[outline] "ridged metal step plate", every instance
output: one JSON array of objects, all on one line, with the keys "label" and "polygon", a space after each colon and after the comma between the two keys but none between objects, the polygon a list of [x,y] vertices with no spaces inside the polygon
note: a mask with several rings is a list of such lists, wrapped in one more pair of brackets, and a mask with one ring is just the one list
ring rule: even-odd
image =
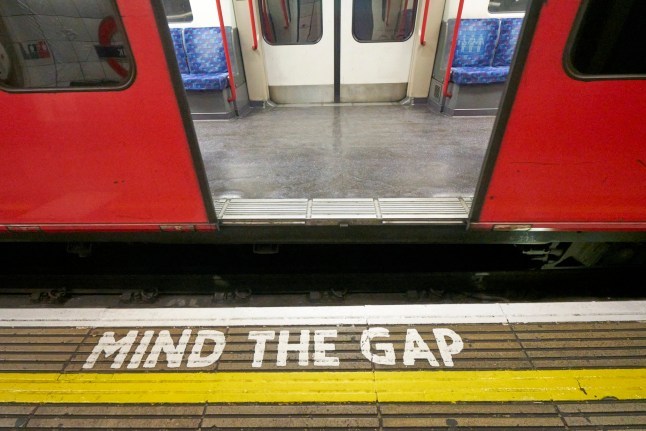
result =
[{"label": "ridged metal step plate", "polygon": [[436,198],[374,198],[332,199],[219,199],[214,202],[218,219],[224,225],[250,224],[257,225],[291,224],[305,225],[327,225],[346,224],[359,225],[382,224],[461,224],[466,223],[472,202],[472,197],[440,197]]}]

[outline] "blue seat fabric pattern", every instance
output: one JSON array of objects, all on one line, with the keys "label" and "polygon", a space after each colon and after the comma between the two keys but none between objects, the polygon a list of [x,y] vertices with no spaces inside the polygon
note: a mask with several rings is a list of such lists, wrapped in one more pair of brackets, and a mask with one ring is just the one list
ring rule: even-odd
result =
[{"label": "blue seat fabric pattern", "polygon": [[463,66],[476,67],[491,66],[492,59],[498,38],[499,26],[500,24],[498,19],[466,19],[461,21],[456,46],[453,63],[453,67],[465,67]]},{"label": "blue seat fabric pattern", "polygon": [[[466,19],[461,22],[451,72],[451,81],[460,85],[480,85],[500,83],[504,83],[508,76],[512,59],[522,23],[523,18],[505,18],[503,19]],[[451,20],[450,24],[455,25],[455,20]]]},{"label": "blue seat fabric pattern", "polygon": [[510,66],[516,46],[523,20],[522,18],[505,18],[501,20],[501,25],[499,41],[496,48],[493,59],[492,66]]},{"label": "blue seat fabric pattern", "polygon": [[186,52],[184,49],[184,45],[182,32],[182,28],[170,28],[173,45],[179,68],[181,74],[186,74],[190,73],[188,65]]},{"label": "blue seat fabric pattern", "polygon": [[498,83],[504,83],[509,73],[509,66],[499,66],[497,67],[489,66],[487,67],[462,67],[452,68],[451,80],[455,83],[461,85],[489,84]]},{"label": "blue seat fabric pattern", "polygon": [[208,90],[222,90],[229,87],[228,72],[220,28],[216,27],[192,27],[188,28],[171,28],[171,34],[185,90],[201,91]]},{"label": "blue seat fabric pattern", "polygon": [[184,31],[184,38],[190,72],[194,74],[223,73],[227,71],[226,61],[220,29],[215,27],[205,27],[203,28],[186,28]]},{"label": "blue seat fabric pattern", "polygon": [[182,74],[182,78],[185,90],[222,90],[228,87],[228,72],[217,74]]}]

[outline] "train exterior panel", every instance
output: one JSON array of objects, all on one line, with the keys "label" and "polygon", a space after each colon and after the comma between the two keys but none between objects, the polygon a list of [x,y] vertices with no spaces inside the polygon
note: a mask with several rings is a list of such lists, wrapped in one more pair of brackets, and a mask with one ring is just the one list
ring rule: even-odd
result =
[{"label": "train exterior panel", "polygon": [[[217,160],[232,157],[225,147],[205,164],[208,142],[199,141],[190,111],[216,94],[183,87],[195,55],[211,55],[212,45],[181,60],[177,44],[188,48],[187,29],[209,27],[223,39],[214,45],[225,48],[228,72],[218,100],[241,125],[252,124],[243,116],[247,96],[254,106],[272,107],[284,95],[304,96],[301,86],[318,86],[321,98],[283,102],[338,103],[339,109],[355,101],[412,106],[424,99],[417,96],[439,78],[434,72],[445,54],[440,45],[451,46],[448,21],[456,19],[455,37],[463,10],[465,20],[476,19],[488,1],[447,1],[443,10],[427,1],[393,1],[388,11],[385,2],[343,1],[236,2],[220,0],[206,13],[201,6],[177,21],[167,21],[163,2],[143,0],[97,2],[75,2],[45,10],[35,2],[5,2],[0,10],[0,103],[8,107],[0,121],[3,155],[0,161],[0,228],[10,240],[35,231],[90,233],[113,231],[216,231],[229,202],[214,193],[212,171],[223,170]],[[501,230],[554,231],[553,238],[570,231],[646,232],[646,134],[641,121],[646,104],[643,75],[580,76],[567,70],[572,41],[590,1],[530,1],[508,80],[498,86],[505,89],[474,196],[438,194],[441,198],[454,198],[465,216],[456,220],[464,232]],[[428,230],[457,224],[441,218],[416,224]],[[378,213],[379,200],[399,197],[376,195],[359,201]],[[296,147],[300,139],[297,118],[286,132]],[[447,79],[444,90],[446,98],[458,98],[458,86]],[[497,20],[524,15],[517,11],[496,15],[489,10],[484,18]],[[307,215],[312,213],[312,196],[300,196]],[[283,197],[271,203],[283,208],[296,202]],[[398,140],[406,141],[406,120],[402,121]],[[467,133],[459,124],[452,122],[454,136]],[[402,231],[417,221],[397,220]],[[262,210],[267,201],[259,199],[251,203]],[[262,137],[263,130],[249,130],[249,136]],[[253,160],[243,162],[253,164],[243,175],[254,176]],[[305,22],[309,23],[307,35],[301,35]],[[24,20],[30,30],[18,30]],[[456,146],[455,154],[469,150]],[[341,199],[333,204],[352,205]],[[229,133],[218,130],[209,136]]]},{"label": "train exterior panel", "polygon": [[478,209],[474,219],[486,227],[498,224],[530,224],[535,227],[566,229],[644,229],[646,225],[646,172],[644,168],[646,133],[641,112],[646,105],[646,96],[643,79],[627,79],[623,76],[574,76],[567,71],[573,33],[578,30],[577,17],[582,20],[579,2],[552,2],[535,5],[537,24],[531,40],[526,39],[527,57],[522,70],[516,70],[515,95],[505,99],[500,126],[494,139],[501,139],[500,146],[490,149],[491,177],[483,177],[482,192],[475,204]]},{"label": "train exterior panel", "polygon": [[[27,3],[16,3],[16,10],[9,10],[9,2],[3,3],[5,29],[23,22],[40,32],[39,40],[16,41],[10,48],[24,51],[34,44],[46,53],[57,47],[50,39],[66,29],[79,28],[89,34],[83,43],[91,56],[105,43],[105,51],[115,47],[131,50],[134,60],[126,67],[127,81],[113,87],[110,76],[97,81],[86,79],[76,84],[74,75],[64,85],[60,82],[33,81],[34,73],[25,74],[33,80],[14,85],[1,85],[0,104],[6,107],[0,122],[3,156],[0,161],[0,223],[9,229],[76,230],[158,230],[162,224],[209,225],[209,219],[175,89],[171,80],[151,2],[122,2],[114,5],[110,2],[95,2],[96,8],[72,8],[77,16],[70,25],[53,23],[48,29],[39,26],[38,18],[63,19],[56,11],[37,11]],[[110,14],[117,7],[130,44],[125,47],[114,38],[103,42],[96,16],[107,6]],[[64,63],[60,56],[50,55],[43,58],[13,57],[24,63],[50,63],[42,67],[64,70],[79,63]],[[61,42],[66,49],[77,48],[80,43]],[[72,29],[66,39],[81,38]],[[103,19],[115,16],[103,14]],[[31,73],[32,66],[24,68]]]}]

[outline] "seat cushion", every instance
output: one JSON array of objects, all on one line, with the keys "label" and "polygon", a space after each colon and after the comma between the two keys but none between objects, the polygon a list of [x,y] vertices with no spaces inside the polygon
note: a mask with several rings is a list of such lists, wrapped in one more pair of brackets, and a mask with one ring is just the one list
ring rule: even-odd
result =
[{"label": "seat cushion", "polygon": [[181,74],[186,74],[190,73],[188,65],[186,52],[184,48],[183,37],[181,28],[170,28],[173,45],[179,68]]},{"label": "seat cushion", "polygon": [[[466,19],[461,21],[456,46],[453,62],[454,67],[474,66],[479,67],[491,66],[495,47],[498,39],[498,33],[500,24],[498,19]],[[452,31],[453,26],[449,25],[449,31]],[[449,20],[452,21],[455,26],[455,20]]]},{"label": "seat cushion", "polygon": [[452,68],[451,81],[457,84],[464,85],[487,84],[500,83],[505,82],[509,73],[509,66],[494,67],[490,66],[488,67],[456,67]]},{"label": "seat cushion", "polygon": [[196,27],[184,29],[184,43],[187,55],[189,69],[191,74],[218,74],[227,72],[226,58],[224,52],[223,40],[221,34],[220,28],[216,27]]},{"label": "seat cushion", "polygon": [[494,55],[492,66],[510,66],[515,51],[515,47],[518,39],[523,20],[522,18],[505,18],[501,20],[500,37]]},{"label": "seat cushion", "polygon": [[222,90],[229,87],[228,73],[211,74],[181,74],[185,90]]}]

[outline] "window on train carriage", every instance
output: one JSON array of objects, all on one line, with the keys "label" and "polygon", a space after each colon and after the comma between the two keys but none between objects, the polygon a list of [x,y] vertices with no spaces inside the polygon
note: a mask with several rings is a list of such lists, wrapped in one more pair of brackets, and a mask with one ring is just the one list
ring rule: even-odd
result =
[{"label": "window on train carriage", "polygon": [[646,43],[646,2],[642,0],[590,0],[583,3],[579,12],[579,19],[570,36],[569,51],[565,57],[565,67],[574,77],[582,79],[624,78],[643,77],[646,72],[646,54],[644,50]]},{"label": "window on train carriage", "polygon": [[352,30],[354,38],[360,42],[389,42],[404,41],[411,37],[414,29],[418,0],[353,0]]},{"label": "window on train carriage", "polygon": [[133,77],[134,63],[125,35],[115,0],[0,0],[0,88],[7,90],[52,90],[123,89],[130,83]]},{"label": "window on train carriage", "polygon": [[163,0],[163,5],[166,16],[168,23],[184,23],[193,21],[193,14],[190,3],[190,0]]},{"label": "window on train carriage", "polygon": [[300,45],[317,43],[322,38],[322,11],[321,0],[259,0],[259,7],[263,36],[266,42],[272,45]]},{"label": "window on train carriage", "polygon": [[502,13],[525,12],[529,4],[529,0],[489,0],[488,11],[491,13]]}]

